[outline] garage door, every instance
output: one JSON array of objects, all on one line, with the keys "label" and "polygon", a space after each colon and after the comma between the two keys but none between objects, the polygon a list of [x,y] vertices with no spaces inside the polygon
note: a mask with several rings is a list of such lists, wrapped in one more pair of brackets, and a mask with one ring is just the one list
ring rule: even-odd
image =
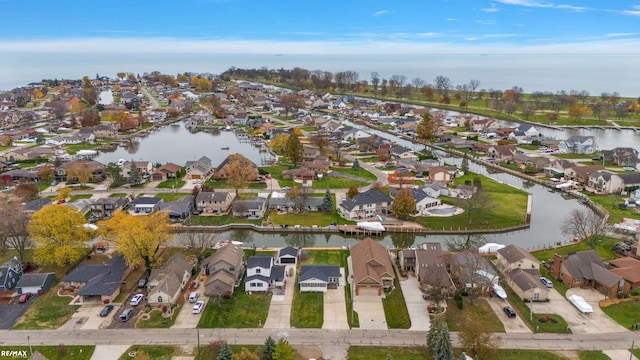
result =
[{"label": "garage door", "polygon": [[357,290],[358,290],[358,295],[361,296],[378,296],[379,294],[379,288],[377,287],[369,287],[359,286]]},{"label": "garage door", "polygon": [[201,175],[193,174],[191,176],[192,179],[201,179]]},{"label": "garage door", "polygon": [[296,263],[296,259],[291,257],[281,257],[280,259],[280,263],[283,264],[294,264]]}]

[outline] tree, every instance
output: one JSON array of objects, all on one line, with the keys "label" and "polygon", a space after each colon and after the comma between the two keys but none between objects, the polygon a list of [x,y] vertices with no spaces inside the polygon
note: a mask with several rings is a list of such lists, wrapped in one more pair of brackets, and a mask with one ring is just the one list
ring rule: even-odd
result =
[{"label": "tree", "polygon": [[325,194],[323,198],[323,202],[321,206],[321,211],[327,213],[333,211],[334,207],[334,204],[332,196],[330,191],[327,187]]},{"label": "tree", "polygon": [[585,242],[593,250],[601,241],[606,228],[606,220],[594,212],[589,210],[573,209],[566,218],[564,222],[561,226],[561,231],[563,235],[572,237]]},{"label": "tree", "polygon": [[501,338],[491,333],[485,324],[474,318],[467,318],[458,335],[458,337],[465,352],[474,359],[497,359],[497,351],[501,344]]},{"label": "tree", "polygon": [[436,137],[437,129],[437,125],[431,115],[429,111],[428,111],[422,116],[422,120],[418,124],[416,128],[416,134],[418,138],[424,141],[425,145],[425,151],[427,148],[427,146],[432,144]]},{"label": "tree", "polygon": [[288,117],[289,113],[293,110],[297,111],[299,109],[306,105],[304,99],[296,94],[291,93],[283,95],[280,99],[280,103],[285,107],[285,117]]},{"label": "tree", "polygon": [[321,151],[329,145],[329,140],[327,136],[325,135],[313,135],[310,140],[312,144],[319,148]]},{"label": "tree", "polygon": [[491,197],[480,187],[476,186],[475,194],[470,194],[464,200],[462,204],[463,208],[467,214],[468,224],[472,224],[474,218],[477,213],[481,214],[489,210],[492,206],[491,201]]},{"label": "tree", "polygon": [[391,208],[395,215],[400,219],[407,218],[412,215],[416,212],[416,203],[412,192],[410,188],[404,187],[399,190],[396,195],[391,206]]},{"label": "tree", "polygon": [[55,199],[59,201],[62,200],[64,200],[69,197],[72,191],[73,190],[69,187],[65,187],[58,191],[58,194]]},{"label": "tree", "polygon": [[177,235],[179,243],[187,248],[195,251],[201,257],[207,250],[212,248],[214,244],[215,240],[215,233],[207,232],[184,232]]},{"label": "tree", "polygon": [[119,72],[116,74],[119,79],[120,77],[120,80],[123,80],[125,78],[126,74],[125,72]]},{"label": "tree", "polygon": [[2,248],[8,247],[15,250],[20,261],[24,261],[25,250],[31,245],[28,228],[29,219],[29,215],[23,211],[23,207],[19,201],[8,199],[4,199],[0,204],[0,236]]},{"label": "tree", "polygon": [[240,189],[246,187],[248,183],[257,180],[258,176],[255,164],[250,160],[238,153],[227,156],[226,163],[221,170],[217,172],[216,179],[226,179],[235,190],[237,196]]},{"label": "tree", "polygon": [[233,353],[232,351],[226,342],[224,342],[216,358],[216,360],[232,360],[233,358]]},{"label": "tree", "polygon": [[371,72],[371,81],[375,97],[377,94],[378,86],[380,83],[380,78],[378,72]]},{"label": "tree", "polygon": [[467,152],[465,152],[462,159],[461,166],[461,170],[465,173],[467,173],[469,170],[469,160]]},{"label": "tree", "polygon": [[313,193],[312,187],[301,187],[295,186],[286,194],[286,198],[292,202],[295,209],[300,213],[305,213],[305,207]]},{"label": "tree", "polygon": [[427,337],[427,347],[431,354],[434,360],[453,360],[455,359],[452,348],[450,336],[447,324],[444,318],[445,314],[438,312],[431,318],[431,322]]},{"label": "tree", "polygon": [[50,179],[53,174],[53,170],[52,167],[47,165],[47,166],[44,167],[40,169],[36,172],[38,176],[38,179],[42,180],[46,180]]},{"label": "tree", "polygon": [[32,215],[31,222],[28,226],[29,234],[35,243],[34,260],[39,263],[60,266],[65,266],[76,262],[84,256],[85,241],[90,240],[90,233],[84,227],[86,220],[82,214],[73,207],[50,205],[44,207]]},{"label": "tree", "polygon": [[575,118],[577,120],[583,118],[583,117],[592,115],[592,110],[588,106],[582,105],[576,103],[576,104],[571,105],[571,106],[568,112],[568,115]]},{"label": "tree", "polygon": [[133,185],[137,185],[141,183],[142,183],[142,176],[139,171],[134,160],[130,161],[129,182]]},{"label": "tree", "polygon": [[295,352],[293,349],[285,339],[279,339],[274,351],[273,356],[273,360],[295,360]]},{"label": "tree", "polygon": [[346,195],[348,196],[346,197],[352,198],[359,194],[359,191],[357,187],[355,186],[351,186],[348,190]]},{"label": "tree", "polygon": [[492,286],[493,282],[498,280],[497,275],[490,278],[484,274],[489,274],[490,266],[479,254],[470,252],[458,252],[450,262],[450,272],[453,278],[457,279],[461,286],[467,293],[471,306],[475,306],[477,298],[481,295],[486,292],[489,287]]},{"label": "tree", "polygon": [[14,189],[14,196],[20,199],[24,202],[27,202],[36,198],[39,192],[37,187],[35,183],[29,180],[25,179],[24,180],[20,180]]},{"label": "tree", "polygon": [[298,163],[303,160],[303,154],[304,150],[302,145],[298,136],[294,131],[289,136],[286,143],[285,152],[288,158],[294,165],[294,167],[297,167]]},{"label": "tree", "polygon": [[487,243],[487,239],[483,235],[479,234],[466,234],[451,238],[446,240],[447,249],[451,252],[478,252],[478,249]]},{"label": "tree", "polygon": [[114,240],[118,246],[119,251],[124,255],[129,266],[144,265],[147,270],[147,276],[157,261],[156,255],[159,248],[169,237],[169,220],[167,212],[155,212],[146,216],[134,216],[122,211],[116,211],[110,219],[100,222],[98,226],[100,232],[105,238]]},{"label": "tree", "polygon": [[287,145],[287,141],[288,141],[290,135],[288,134],[282,133],[278,133],[269,143],[269,147],[275,151],[279,151],[281,152],[285,150]]},{"label": "tree", "polygon": [[234,354],[233,353],[232,359],[235,360],[260,360],[260,357],[254,353],[250,351],[245,347],[243,347],[240,353]]},{"label": "tree", "polygon": [[77,180],[83,187],[91,178],[95,167],[92,162],[80,160],[71,164],[67,170],[67,180],[73,179]]},{"label": "tree", "polygon": [[276,343],[276,342],[270,335],[265,341],[264,345],[263,346],[263,351],[262,360],[273,360],[273,356],[275,351]]},{"label": "tree", "polygon": [[448,90],[452,88],[451,80],[447,77],[440,75],[436,77],[435,82],[435,87],[438,91],[439,96],[440,95],[448,95]]},{"label": "tree", "polygon": [[359,169],[360,167],[360,165],[358,159],[356,158],[353,163],[352,165],[352,169]]}]

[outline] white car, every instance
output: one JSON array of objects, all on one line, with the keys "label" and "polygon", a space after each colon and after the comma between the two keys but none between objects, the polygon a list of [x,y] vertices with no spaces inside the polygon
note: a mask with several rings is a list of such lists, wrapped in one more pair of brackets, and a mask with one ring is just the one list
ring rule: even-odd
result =
[{"label": "white car", "polygon": [[142,294],[137,294],[133,296],[130,302],[131,307],[132,306],[136,306],[139,305],[142,301],[144,297],[144,295]]},{"label": "white car", "polygon": [[194,305],[192,311],[193,314],[197,314],[201,313],[201,312],[204,307],[204,301],[197,301]]}]

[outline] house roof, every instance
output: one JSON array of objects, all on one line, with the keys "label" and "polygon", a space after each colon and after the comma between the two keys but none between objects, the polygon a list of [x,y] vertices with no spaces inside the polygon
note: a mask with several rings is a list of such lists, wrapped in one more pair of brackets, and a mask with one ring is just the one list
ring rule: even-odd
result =
[{"label": "house roof", "polygon": [[[241,266],[244,254],[244,250],[239,246],[234,245],[230,243],[215,251],[217,252],[204,260],[202,266],[205,267],[214,267],[218,264],[225,263],[234,268],[238,271]],[[221,272],[229,273],[231,271],[227,268],[219,268],[215,269],[211,269],[211,273],[218,272],[219,269],[226,270]],[[209,280],[215,276],[210,276],[207,282],[211,282]],[[234,282],[235,278],[231,281]]]},{"label": "house roof", "polygon": [[542,285],[539,280],[539,272],[537,276],[527,271],[520,269],[514,269],[506,273],[506,276],[510,278],[521,290],[526,291],[538,288],[543,289]]},{"label": "house roof", "polygon": [[43,198],[39,199],[33,200],[29,202],[24,206],[24,210],[30,212],[34,212],[39,210],[46,205],[50,204],[51,203],[51,199],[47,198]]},{"label": "house roof", "polygon": [[112,295],[116,289],[120,287],[122,278],[127,268],[124,256],[119,256],[111,259],[106,264],[88,264],[80,265],[72,271],[61,281],[65,282],[84,282],[87,284],[78,291],[79,295],[89,296]]},{"label": "house roof", "polygon": [[142,197],[137,198],[130,202],[131,207],[132,206],[143,205],[155,205],[161,202],[162,200],[161,198],[151,197],[142,196]]},{"label": "house roof", "polygon": [[527,251],[512,244],[496,251],[509,263],[514,263],[521,260],[528,259],[537,264],[540,262],[537,259]]},{"label": "house roof", "polygon": [[567,273],[575,279],[582,279],[593,280],[610,287],[622,278],[620,276],[606,269],[604,264],[594,250],[587,250],[574,253],[567,256],[562,263],[564,266]]},{"label": "house roof", "polygon": [[256,198],[245,200],[240,200],[236,201],[233,205],[233,211],[237,212],[240,211],[245,211],[253,209],[260,209],[260,210],[264,207],[266,198],[262,197],[256,197]]},{"label": "house roof", "polygon": [[366,238],[351,247],[351,252],[354,281],[357,283],[369,278],[381,284],[382,282],[382,277],[395,277],[394,272],[388,253],[384,246],[376,242],[370,238]]},{"label": "house roof", "polygon": [[51,276],[55,277],[55,273],[26,273],[21,276],[18,282],[16,287],[25,287],[40,286],[44,285],[45,281]]},{"label": "house roof", "polygon": [[273,282],[283,282],[285,278],[286,274],[286,266],[284,265],[274,265],[271,269],[271,275],[270,280]]},{"label": "house roof", "polygon": [[325,282],[329,282],[329,277],[340,277],[340,265],[324,265],[312,264],[310,265],[302,265],[300,273],[299,282],[302,282],[310,280],[315,279],[321,280]]},{"label": "house roof", "polygon": [[259,267],[268,269],[271,268],[272,262],[273,264],[273,259],[271,256],[265,255],[256,255],[248,257],[247,262],[247,268],[252,268]]},{"label": "house roof", "polygon": [[279,250],[278,254],[278,258],[285,256],[289,256],[296,257],[298,256],[298,249],[290,246],[289,246]]},{"label": "house roof", "polygon": [[370,204],[387,202],[388,203],[392,203],[392,198],[381,190],[377,188],[373,188],[362,193],[358,194],[352,198],[342,202],[340,206],[350,211],[356,207],[362,205]]},{"label": "house roof", "polygon": [[415,250],[416,256],[416,265],[421,285],[422,284],[437,285],[437,286],[446,287],[450,284],[449,278],[440,243],[425,243],[420,245],[418,249]]},{"label": "house roof", "polygon": [[610,267],[610,271],[622,277],[627,281],[634,283],[640,282],[640,260],[630,257],[626,257],[622,258],[616,259],[609,261],[610,266],[615,266],[611,268]]}]

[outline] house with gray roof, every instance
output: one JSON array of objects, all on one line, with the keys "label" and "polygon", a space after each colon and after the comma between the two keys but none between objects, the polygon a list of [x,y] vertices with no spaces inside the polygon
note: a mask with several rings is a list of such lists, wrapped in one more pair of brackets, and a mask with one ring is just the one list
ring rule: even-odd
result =
[{"label": "house with gray roof", "polygon": [[623,278],[619,275],[609,270],[601,260],[594,250],[587,250],[574,253],[563,258],[560,254],[555,254],[551,268],[550,275],[571,288],[577,287],[584,288],[593,288],[605,295],[612,298],[619,294],[629,294],[630,288]]},{"label": "house with gray roof", "polygon": [[289,246],[283,248],[279,250],[277,257],[277,261],[276,262],[280,264],[297,264],[299,250],[296,248]]},{"label": "house with gray roof", "polygon": [[243,200],[238,200],[234,202],[232,208],[232,212],[234,217],[241,217],[253,219],[259,219],[263,217],[266,209],[266,198],[262,197],[255,197],[255,198]]},{"label": "house with gray roof", "polygon": [[595,136],[587,136],[573,135],[567,139],[562,141],[558,144],[558,148],[561,153],[591,154],[598,150]]},{"label": "house with gray roof", "polygon": [[167,212],[170,220],[175,221],[181,221],[186,219],[190,214],[193,207],[193,200],[192,196],[188,195],[181,198],[175,201],[161,202],[158,205],[158,211]]},{"label": "house with gray roof", "polygon": [[176,253],[169,258],[163,266],[152,269],[147,286],[149,290],[148,297],[149,304],[167,304],[176,303],[182,291],[188,282],[192,275],[193,264],[188,261],[187,256],[181,253]]},{"label": "house with gray roof", "polygon": [[204,285],[205,287],[205,295],[210,296],[229,296],[233,294],[236,284],[239,284],[244,273],[244,251],[242,247],[230,243],[215,251],[217,252],[205,259],[202,263],[202,274],[206,277]]},{"label": "house with gray roof", "polygon": [[196,205],[196,209],[202,213],[213,214],[225,214],[230,211],[232,202],[234,197],[234,193],[223,191],[216,191],[212,192],[199,192],[197,196],[195,201]]},{"label": "house with gray roof", "polygon": [[17,284],[23,274],[21,262],[15,257],[0,265],[0,291],[10,290],[16,287]]},{"label": "house with gray roof", "polygon": [[111,259],[107,262],[103,264],[81,264],[71,271],[62,281],[65,288],[74,289],[78,302],[84,302],[97,299],[102,303],[111,302],[117,297],[120,292],[120,287],[130,270],[126,264],[124,257],[122,255]]},{"label": "house with gray roof", "polygon": [[212,175],[213,171],[212,161],[208,157],[204,156],[199,159],[195,161],[187,161],[185,165],[186,171],[185,179],[194,180],[206,180]]},{"label": "house with gray roof", "polygon": [[385,215],[389,213],[393,199],[381,190],[377,188],[373,188],[362,193],[357,194],[353,198],[347,199],[338,205],[338,213],[347,220],[364,219],[380,215]]},{"label": "house with gray roof", "polygon": [[589,174],[588,183],[589,187],[591,187],[597,192],[609,194],[619,193],[626,190],[626,189],[640,186],[640,173],[615,173],[605,170],[600,170]]},{"label": "house with gray roof", "polygon": [[41,199],[36,199],[31,201],[24,205],[23,211],[29,214],[32,214],[41,209],[45,206],[50,204],[52,199],[48,198],[39,198]]},{"label": "house with gray roof", "polygon": [[55,273],[26,273],[21,276],[16,286],[16,288],[19,294],[30,293],[34,294],[47,291],[55,282]]},{"label": "house with gray roof", "polygon": [[115,211],[124,209],[125,206],[129,204],[129,197],[116,197],[112,198],[110,197],[108,198],[102,198],[95,200],[91,206],[91,211],[94,219],[106,219],[110,218]]},{"label": "house with gray roof", "polygon": [[298,282],[300,287],[300,292],[327,292],[328,289],[336,289],[340,285],[340,281],[342,277],[341,270],[339,265],[323,265],[314,264],[310,265],[302,265]]},{"label": "house with gray roof", "polygon": [[620,166],[625,166],[636,167],[640,163],[639,154],[638,150],[628,147],[617,147],[611,150],[602,150],[601,155],[604,159],[606,161],[610,162],[615,165]]},{"label": "house with gray roof", "polygon": [[161,198],[151,197],[142,196],[135,199],[129,203],[132,211],[137,214],[149,214],[159,209],[159,204],[163,201]]},{"label": "house with gray roof", "polygon": [[496,260],[499,270],[505,273],[513,269],[534,270],[539,272],[540,262],[526,250],[512,244],[500,249],[496,252],[497,258]]},{"label": "house with gray roof", "polygon": [[245,280],[245,291],[248,292],[260,291],[262,292],[267,291],[272,287],[284,287],[286,282],[285,272],[286,266],[282,265],[275,265],[273,257],[266,255],[256,255],[248,257],[246,266],[247,270],[247,276]]}]

